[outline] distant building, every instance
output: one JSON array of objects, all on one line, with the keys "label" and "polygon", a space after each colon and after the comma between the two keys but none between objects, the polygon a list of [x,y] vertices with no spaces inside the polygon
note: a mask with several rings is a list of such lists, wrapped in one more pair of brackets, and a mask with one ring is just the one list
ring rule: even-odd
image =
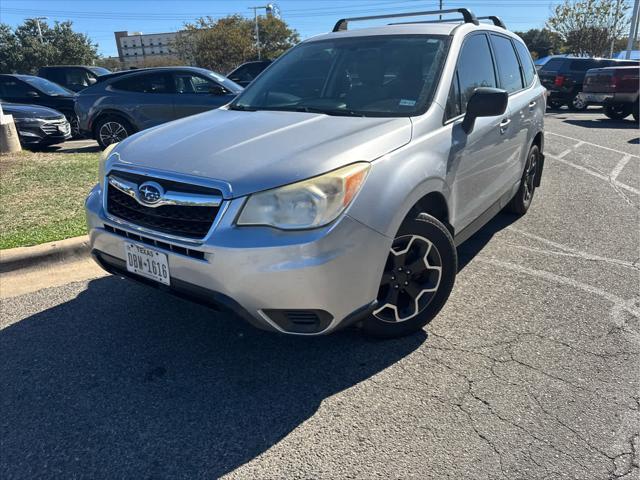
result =
[{"label": "distant building", "polygon": [[173,42],[180,32],[173,32],[144,34],[141,32],[134,32],[121,31],[114,32],[117,48],[119,58],[125,67],[131,66],[155,59],[168,58],[175,58],[176,55],[173,49]]}]

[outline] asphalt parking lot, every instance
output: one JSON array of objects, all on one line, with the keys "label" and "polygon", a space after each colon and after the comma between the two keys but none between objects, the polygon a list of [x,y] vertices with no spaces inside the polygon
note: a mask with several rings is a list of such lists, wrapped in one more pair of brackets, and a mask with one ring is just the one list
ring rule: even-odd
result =
[{"label": "asphalt parking lot", "polygon": [[113,277],[69,284],[2,301],[0,341],[1,414],[0,419],[0,476],[4,478],[253,478],[582,479],[640,478],[640,170],[639,131],[632,122],[610,122],[597,111],[575,115],[562,110],[547,117],[545,174],[529,214],[520,219],[502,214],[460,248],[461,268],[452,297],[440,315],[419,335],[387,342],[367,340],[354,330],[309,340],[258,332],[238,320]]}]

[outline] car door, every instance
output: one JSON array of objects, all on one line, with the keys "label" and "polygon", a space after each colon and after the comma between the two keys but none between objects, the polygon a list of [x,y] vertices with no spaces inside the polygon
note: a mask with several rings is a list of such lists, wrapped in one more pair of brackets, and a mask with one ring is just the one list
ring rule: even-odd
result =
[{"label": "car door", "polygon": [[199,74],[187,71],[173,73],[173,79],[175,91],[175,118],[180,118],[188,116],[217,108],[229,102],[233,98],[223,86],[213,80]]},{"label": "car door", "polygon": [[156,71],[137,74],[127,75],[112,82],[106,89],[110,94],[101,100],[100,105],[103,110],[120,111],[135,123],[136,128],[142,130],[174,119],[174,92],[171,74],[164,71]]},{"label": "car door", "polygon": [[538,100],[532,97],[531,91],[525,89],[525,82],[524,73],[517,55],[514,44],[512,39],[503,35],[492,33],[490,37],[496,63],[499,83],[500,88],[506,90],[509,95],[507,125],[503,127],[502,138],[507,156],[505,165],[499,176],[499,183],[504,186],[504,192],[508,191],[514,184],[520,180],[524,166],[522,162],[526,154],[523,150],[528,150],[528,134],[531,130],[532,122]]},{"label": "car door", "polygon": [[463,131],[462,125],[467,103],[478,87],[498,87],[498,82],[488,37],[485,33],[474,33],[466,38],[460,53],[446,108],[445,121],[451,128],[451,142],[448,178],[452,201],[450,206],[453,222],[457,230],[462,230],[499,200],[504,191],[504,172],[512,161],[513,145],[507,133],[509,129],[509,113],[494,117],[481,117],[476,119],[473,131],[468,134]]}]

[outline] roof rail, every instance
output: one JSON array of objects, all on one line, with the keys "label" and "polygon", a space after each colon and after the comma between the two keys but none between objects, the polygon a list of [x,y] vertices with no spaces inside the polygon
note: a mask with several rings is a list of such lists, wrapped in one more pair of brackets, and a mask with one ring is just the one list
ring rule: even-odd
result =
[{"label": "roof rail", "polygon": [[410,17],[432,15],[436,15],[452,13],[458,13],[462,14],[465,23],[472,23],[478,26],[479,22],[474,13],[465,8],[460,8],[456,9],[452,9],[428,11],[400,13],[362,17],[344,18],[337,21],[332,31],[334,32],[347,31],[349,22],[360,21],[395,18]]},{"label": "roof rail", "polygon": [[477,17],[477,20],[491,20],[495,26],[502,27],[500,28],[506,29],[508,29],[507,28],[503,21],[497,16],[485,16],[481,17]]}]

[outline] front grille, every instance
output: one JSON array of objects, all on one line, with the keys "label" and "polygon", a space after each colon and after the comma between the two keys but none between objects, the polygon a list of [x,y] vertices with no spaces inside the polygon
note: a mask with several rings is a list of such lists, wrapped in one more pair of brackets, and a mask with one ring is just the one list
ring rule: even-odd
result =
[{"label": "front grille", "polygon": [[[56,120],[45,123],[41,126],[42,131],[48,135],[56,135],[61,133],[67,135],[65,134],[69,133],[70,128],[68,122],[64,119]],[[62,131],[61,131],[59,127],[62,127]]]},{"label": "front grille", "polygon": [[[221,207],[201,206],[162,205],[154,208],[142,205],[135,199],[109,184],[107,191],[107,210],[109,214],[133,224],[159,232],[185,238],[201,239],[207,235]],[[152,180],[158,183],[166,190],[195,193],[207,193],[213,195],[220,195],[219,190],[159,179],[119,171],[113,173],[119,177],[134,182],[139,185],[146,181]]]}]

